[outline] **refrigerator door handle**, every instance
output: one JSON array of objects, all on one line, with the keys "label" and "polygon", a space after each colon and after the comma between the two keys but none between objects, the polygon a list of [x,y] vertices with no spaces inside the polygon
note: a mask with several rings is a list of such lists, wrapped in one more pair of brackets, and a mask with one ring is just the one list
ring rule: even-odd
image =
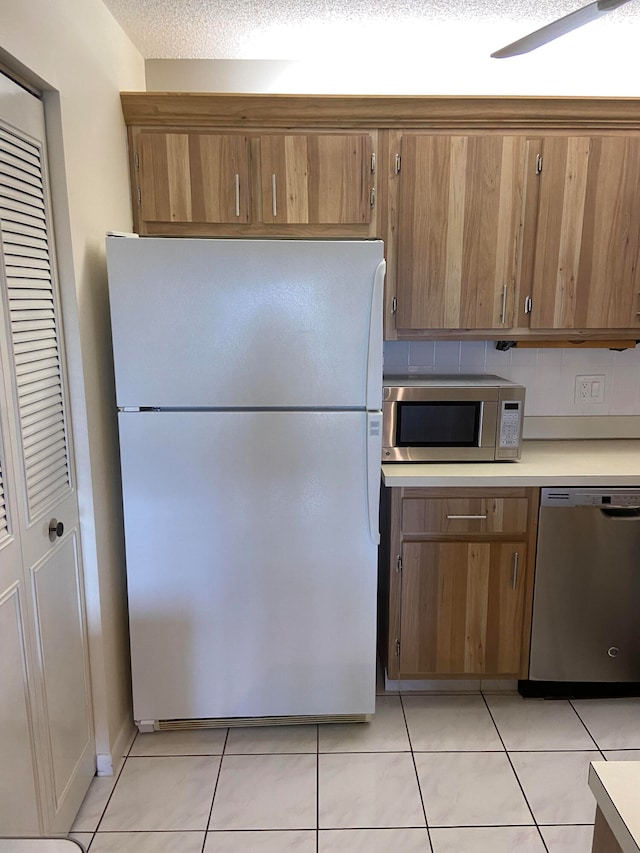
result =
[{"label": "refrigerator door handle", "polygon": [[382,405],[382,369],[383,347],[383,331],[382,327],[383,309],[384,282],[386,270],[386,261],[382,260],[378,265],[374,275],[374,282],[372,295],[368,349],[366,404],[367,410],[379,410]]},{"label": "refrigerator door handle", "polygon": [[367,417],[367,473],[367,503],[370,537],[374,544],[378,545],[380,541],[378,512],[379,508],[381,451],[382,412],[368,412]]}]

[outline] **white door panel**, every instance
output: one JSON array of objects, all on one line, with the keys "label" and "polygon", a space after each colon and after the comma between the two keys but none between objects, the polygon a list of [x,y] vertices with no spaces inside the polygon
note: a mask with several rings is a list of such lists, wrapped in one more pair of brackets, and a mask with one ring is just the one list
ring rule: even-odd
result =
[{"label": "white door panel", "polygon": [[382,241],[232,240],[219,239],[107,238],[107,253],[118,406],[207,407],[380,408],[380,399],[367,399],[369,369],[381,394],[382,278],[378,269],[383,259]]},{"label": "white door panel", "polygon": [[86,710],[89,699],[89,685],[85,662],[86,639],[84,630],[82,588],[78,555],[77,530],[65,531],[64,537],[30,570],[36,611],[36,637],[42,670],[48,741],[51,754],[57,811],[64,807],[64,798],[69,780],[79,773],[85,777],[94,773],[95,757],[91,750],[92,734]]},{"label": "white door panel", "polygon": [[136,720],[217,717],[373,713],[375,696],[376,543],[370,532],[367,490],[366,413],[252,412],[120,413],[120,426],[135,713]]},{"label": "white door panel", "polygon": [[[25,646],[24,616],[19,583],[15,583],[0,595],[0,683],[3,687],[0,691],[0,769],[0,828],[4,835],[26,835],[38,832],[43,825],[39,811],[36,750],[33,731],[33,720],[27,668],[27,650]],[[5,555],[0,553],[0,559]]]}]

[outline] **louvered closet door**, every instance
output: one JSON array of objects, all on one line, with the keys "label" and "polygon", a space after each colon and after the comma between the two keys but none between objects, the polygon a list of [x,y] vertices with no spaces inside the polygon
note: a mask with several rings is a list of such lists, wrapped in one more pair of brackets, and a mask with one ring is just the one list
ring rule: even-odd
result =
[{"label": "louvered closet door", "polygon": [[[63,346],[46,182],[43,115],[40,101],[16,86],[12,96],[20,101],[19,124],[0,103],[0,280],[2,287],[2,358],[5,384],[8,395],[8,419],[14,478],[8,478],[4,486],[15,494],[16,520],[21,548],[27,646],[35,719],[33,730],[38,749],[36,778],[40,781],[45,832],[67,832],[94,772],[95,752],[91,722],[88,661],[77,502],[72,461]],[[0,81],[0,96],[10,83]]]}]

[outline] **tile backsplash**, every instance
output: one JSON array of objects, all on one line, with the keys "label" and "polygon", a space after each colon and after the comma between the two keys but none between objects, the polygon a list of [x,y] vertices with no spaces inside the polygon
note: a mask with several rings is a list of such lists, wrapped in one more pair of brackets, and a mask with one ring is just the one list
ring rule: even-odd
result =
[{"label": "tile backsplash", "polygon": [[[579,349],[540,348],[514,348],[505,351],[497,350],[493,341],[419,341],[403,342],[391,341],[384,344],[384,370],[388,373],[491,373],[510,379],[524,385],[527,390],[526,411],[527,417],[640,415],[640,347],[618,351],[601,348]],[[604,399],[602,403],[575,403],[575,385],[577,375],[604,376]]]}]

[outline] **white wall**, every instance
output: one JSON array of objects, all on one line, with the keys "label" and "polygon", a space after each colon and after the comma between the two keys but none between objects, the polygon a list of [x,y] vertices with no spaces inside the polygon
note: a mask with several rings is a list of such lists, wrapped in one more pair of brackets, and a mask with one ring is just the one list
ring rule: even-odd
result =
[{"label": "white wall", "polygon": [[347,20],[347,9],[338,10],[330,21],[327,8],[318,8],[318,15],[270,26],[244,21],[234,27],[232,18],[218,35],[218,49],[208,54],[214,59],[147,59],[147,84],[149,91],[198,91],[339,94],[509,95],[640,96],[640,78],[637,72],[637,46],[640,39],[640,15],[630,7],[625,21],[614,12],[528,54],[503,60],[491,59],[490,53],[554,17],[553,3],[537,21],[527,20],[516,12],[510,16],[505,6],[492,20],[467,18],[465,5],[450,4],[447,20],[429,20],[427,3],[414,12],[409,5],[400,3],[392,19],[368,3]]},{"label": "white wall", "polygon": [[5,65],[20,69],[44,88],[55,225],[69,371],[79,493],[84,568],[86,581],[92,681],[95,709],[96,744],[100,768],[107,769],[130,730],[131,716],[122,523],[104,249],[104,235],[108,229],[131,230],[126,136],[118,92],[145,88],[144,61],[100,0],[2,0],[0,7],[0,48]]}]

